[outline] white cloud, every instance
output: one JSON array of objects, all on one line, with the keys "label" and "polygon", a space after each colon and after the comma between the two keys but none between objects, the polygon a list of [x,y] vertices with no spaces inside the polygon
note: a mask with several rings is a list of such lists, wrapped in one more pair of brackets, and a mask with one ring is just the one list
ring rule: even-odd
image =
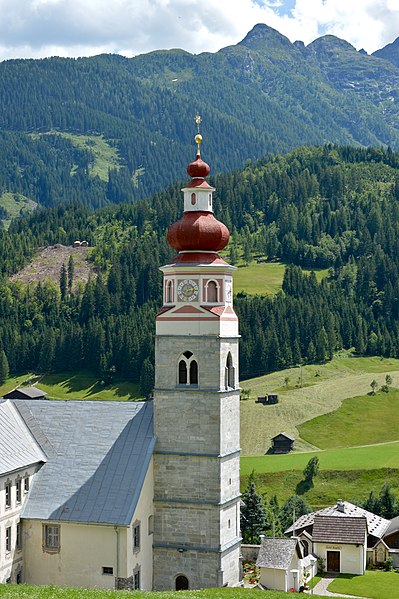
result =
[{"label": "white cloud", "polygon": [[363,47],[370,52],[392,41],[399,33],[399,0],[200,0],[102,0],[0,0],[0,59],[15,57],[36,57],[53,55],[72,56],[92,55],[103,52],[118,52],[129,56],[162,48],[179,47],[191,52],[213,51],[241,40],[256,23],[263,22],[277,29],[294,41],[298,39],[308,43],[320,35],[331,33],[347,40],[359,49]]}]

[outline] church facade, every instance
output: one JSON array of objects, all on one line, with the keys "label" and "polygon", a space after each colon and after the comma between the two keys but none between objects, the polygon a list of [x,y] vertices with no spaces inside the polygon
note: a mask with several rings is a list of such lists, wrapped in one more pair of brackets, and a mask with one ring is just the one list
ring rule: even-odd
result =
[{"label": "church facade", "polygon": [[[201,135],[196,135],[197,156],[187,169],[190,179],[184,190],[184,212],[182,218],[168,229],[168,241],[177,253],[172,262],[162,267],[164,298],[156,323],[155,384],[153,401],[136,403],[52,401],[41,399],[0,399],[0,436],[12,430],[7,449],[0,446],[0,533],[2,546],[6,542],[6,552],[0,552],[0,582],[20,582],[106,588],[151,589],[188,589],[239,585],[240,579],[240,548],[238,322],[232,303],[232,268],[218,253],[228,244],[229,232],[213,215],[213,189],[206,180],[210,170],[200,155]],[[21,501],[21,490],[27,477],[29,481]],[[10,458],[19,455],[18,463]]]}]

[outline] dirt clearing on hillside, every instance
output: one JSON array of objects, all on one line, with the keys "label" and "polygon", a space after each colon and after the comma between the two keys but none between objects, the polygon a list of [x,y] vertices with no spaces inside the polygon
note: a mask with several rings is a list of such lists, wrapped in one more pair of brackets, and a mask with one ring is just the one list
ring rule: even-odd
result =
[{"label": "dirt clearing on hillside", "polygon": [[69,256],[72,256],[74,263],[73,289],[80,282],[86,283],[90,274],[95,273],[95,268],[88,260],[90,247],[77,247],[67,246],[60,244],[56,244],[40,249],[32,261],[32,262],[10,278],[11,281],[20,281],[25,284],[47,280],[51,280],[58,284],[60,277],[60,271],[63,264],[68,267]]}]

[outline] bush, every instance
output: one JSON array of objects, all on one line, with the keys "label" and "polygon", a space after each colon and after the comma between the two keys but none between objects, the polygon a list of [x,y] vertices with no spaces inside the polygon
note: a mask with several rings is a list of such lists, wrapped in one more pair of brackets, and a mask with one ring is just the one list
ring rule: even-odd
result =
[{"label": "bush", "polygon": [[393,558],[391,557],[389,557],[385,560],[384,565],[384,570],[387,571],[392,571],[393,567]]}]

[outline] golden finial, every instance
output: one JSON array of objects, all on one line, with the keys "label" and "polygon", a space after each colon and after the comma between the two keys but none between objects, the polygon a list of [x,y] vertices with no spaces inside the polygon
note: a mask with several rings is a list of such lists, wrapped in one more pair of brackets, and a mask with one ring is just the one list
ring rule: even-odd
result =
[{"label": "golden finial", "polygon": [[197,155],[200,155],[200,146],[202,142],[202,136],[200,132],[201,116],[197,113],[195,117],[195,121],[197,125],[197,129],[198,131],[196,136],[195,137],[195,141],[197,144]]}]

